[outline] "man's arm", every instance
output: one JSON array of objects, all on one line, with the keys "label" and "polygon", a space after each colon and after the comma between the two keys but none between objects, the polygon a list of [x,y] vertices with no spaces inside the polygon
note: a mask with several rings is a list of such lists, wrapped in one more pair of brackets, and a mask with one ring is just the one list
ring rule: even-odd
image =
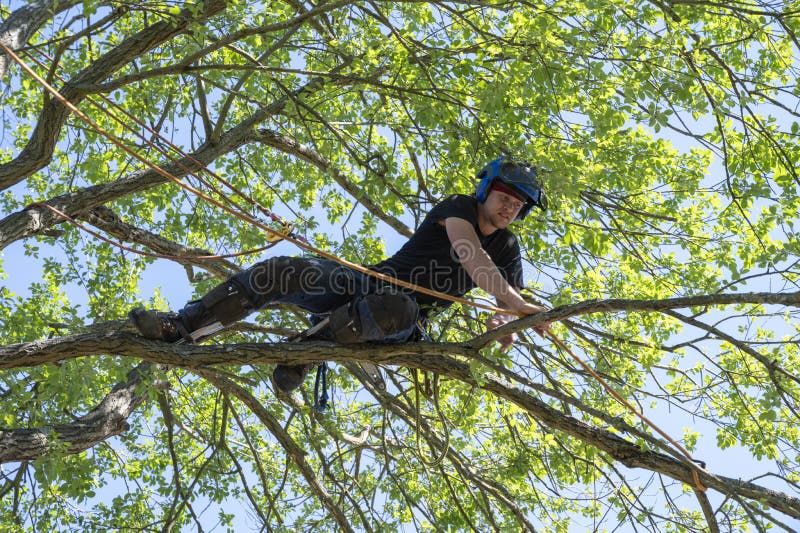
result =
[{"label": "man's arm", "polygon": [[518,292],[506,280],[488,254],[482,247],[474,228],[467,220],[456,217],[448,217],[443,221],[449,239],[462,266],[475,284],[496,298],[499,304],[505,305],[510,311],[523,315],[533,314],[546,310],[542,307],[527,303]]},{"label": "man's arm", "polygon": [[[455,217],[449,217],[443,221],[449,239],[464,269],[475,283],[481,288],[495,297],[498,306],[506,308],[514,312],[526,315],[546,311],[544,307],[527,303],[518,292],[505,279],[486,251],[481,246],[477,235],[473,227],[467,220]],[[515,319],[513,315],[497,312],[487,320],[486,327],[489,330],[499,327]],[[502,351],[508,350],[516,339],[516,334],[513,333],[498,339]]]}]

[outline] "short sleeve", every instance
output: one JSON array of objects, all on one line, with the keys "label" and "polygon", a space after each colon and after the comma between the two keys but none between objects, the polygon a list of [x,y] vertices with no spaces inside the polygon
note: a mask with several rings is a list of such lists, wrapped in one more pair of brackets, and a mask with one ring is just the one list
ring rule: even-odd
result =
[{"label": "short sleeve", "polygon": [[473,197],[462,195],[451,195],[431,209],[428,214],[427,219],[430,223],[435,223],[452,217],[464,219],[474,225],[477,223],[477,200]]}]

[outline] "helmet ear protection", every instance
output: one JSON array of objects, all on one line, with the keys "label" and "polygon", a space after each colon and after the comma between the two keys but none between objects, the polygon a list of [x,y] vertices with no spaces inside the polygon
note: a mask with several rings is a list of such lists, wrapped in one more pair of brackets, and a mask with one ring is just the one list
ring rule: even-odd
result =
[{"label": "helmet ear protection", "polygon": [[478,173],[477,177],[479,181],[476,193],[476,197],[479,203],[484,203],[494,181],[498,177],[500,167],[504,159],[504,155],[490,162]]},{"label": "helmet ear protection", "polygon": [[527,200],[517,216],[517,220],[523,219],[535,205],[544,211],[547,207],[547,201],[544,190],[538,178],[539,169],[526,162],[518,162],[506,156],[502,156],[490,162],[479,172],[477,177],[479,181],[476,193],[476,198],[480,203],[484,203],[488,196],[493,184],[497,180],[509,187],[520,192]]}]

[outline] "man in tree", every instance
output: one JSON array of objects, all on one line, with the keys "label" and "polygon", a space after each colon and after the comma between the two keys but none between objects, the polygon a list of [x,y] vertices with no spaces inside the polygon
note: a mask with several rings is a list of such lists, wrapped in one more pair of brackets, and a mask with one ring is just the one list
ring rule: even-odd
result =
[{"label": "man in tree", "polygon": [[[366,342],[404,342],[415,336],[419,320],[427,318],[431,311],[449,306],[450,300],[401,288],[329,260],[311,257],[275,257],[256,264],[214,288],[199,300],[192,301],[176,314],[138,308],[130,312],[130,318],[142,335],[148,338],[170,342],[195,342],[271,303],[290,303],[310,311],[320,326],[311,337],[345,343]],[[523,316],[544,311],[543,307],[525,302],[518,291],[523,285],[520,251],[516,236],[506,228],[515,220],[524,218],[534,206],[546,210],[546,198],[533,166],[504,156],[489,163],[478,175],[479,182],[475,196],[452,195],[434,207],[413,235],[396,254],[372,267],[374,271],[452,296],[462,296],[476,286],[495,296],[499,305]],[[313,365],[277,365],[273,375],[275,386],[287,393],[300,385]],[[495,328],[514,319],[513,315],[497,313],[488,320],[487,329]],[[504,351],[514,342],[514,335],[499,339]]]}]

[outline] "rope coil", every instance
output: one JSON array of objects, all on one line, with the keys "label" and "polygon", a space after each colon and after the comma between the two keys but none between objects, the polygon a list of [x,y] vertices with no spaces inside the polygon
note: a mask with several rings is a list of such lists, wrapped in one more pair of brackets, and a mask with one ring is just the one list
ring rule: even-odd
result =
[{"label": "rope coil", "polygon": [[420,393],[421,386],[418,379],[418,370],[415,368],[411,370],[415,394],[415,408],[416,440],[417,454],[420,460],[428,467],[435,467],[441,464],[449,451],[450,443],[450,434],[447,425],[447,420],[441,409],[439,397],[439,374],[434,373],[433,378],[433,387],[434,407],[443,429],[444,435],[444,443],[439,455],[430,460],[426,457],[422,450],[421,410]]}]

